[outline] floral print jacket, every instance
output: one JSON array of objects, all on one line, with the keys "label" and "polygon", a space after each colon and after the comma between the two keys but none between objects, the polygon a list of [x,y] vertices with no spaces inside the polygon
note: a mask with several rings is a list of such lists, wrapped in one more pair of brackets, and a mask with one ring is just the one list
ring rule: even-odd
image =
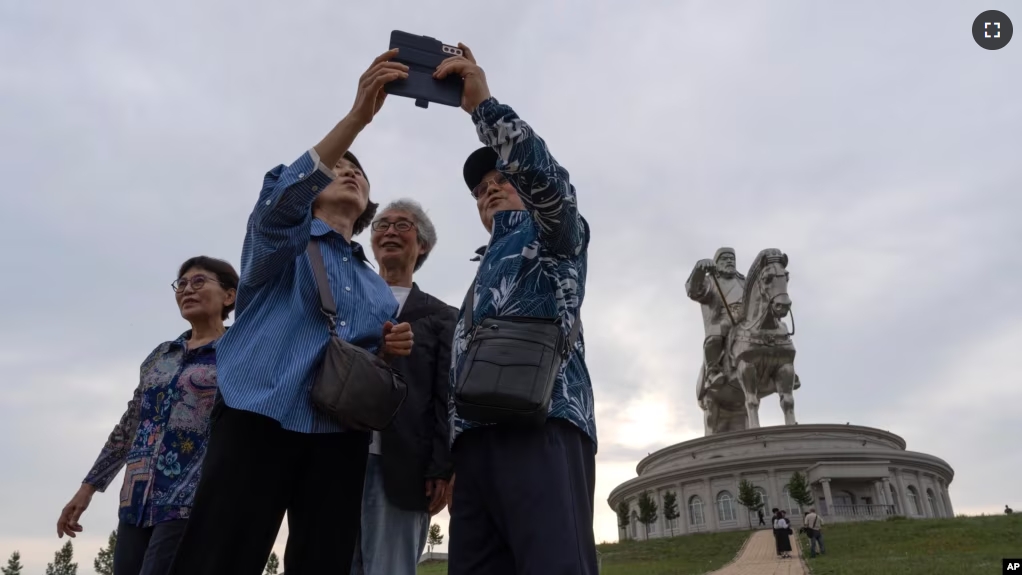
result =
[{"label": "floral print jacket", "polygon": [[146,527],[170,520],[188,518],[206,446],[210,415],[217,387],[216,346],[218,340],[192,350],[187,349],[190,330],[174,341],[164,342],[152,352],[141,365],[140,381],[126,410],[112,432],[84,482],[104,492],[124,465],[126,470],[120,496],[119,519],[127,524]]},{"label": "floral print jacket", "polygon": [[[588,225],[579,213],[574,186],[570,183],[568,173],[551,155],[544,141],[510,107],[490,98],[479,105],[472,116],[481,142],[498,153],[497,168],[515,187],[526,209],[522,211],[506,211],[495,213],[490,242],[480,253],[480,263],[474,290],[473,322],[476,326],[488,317],[503,316],[557,317],[566,336],[576,321],[584,298],[590,233]],[[593,390],[585,359],[584,341],[581,332],[568,360],[563,363],[553,391],[549,417],[567,419],[597,443]],[[464,364],[468,341],[466,335],[475,326],[465,326],[463,308],[459,314],[452,351],[449,409],[452,445],[460,433],[480,424],[462,419],[456,411],[454,388]]]}]

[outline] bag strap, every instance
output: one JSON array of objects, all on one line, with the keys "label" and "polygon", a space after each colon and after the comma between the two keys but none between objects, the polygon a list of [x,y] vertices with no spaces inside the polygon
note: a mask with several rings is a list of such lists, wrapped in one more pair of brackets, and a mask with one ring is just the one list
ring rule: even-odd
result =
[{"label": "bag strap", "polygon": [[331,291],[328,277],[318,240],[313,239],[308,244],[307,251],[312,267],[318,290],[320,301],[320,310],[326,317],[329,324],[330,332],[336,336],[337,313],[336,304]]},{"label": "bag strap", "polygon": [[[469,288],[464,301],[463,306],[465,310],[464,317],[464,324],[467,330],[471,330],[474,324],[473,308],[474,306],[474,291],[477,281],[478,275],[473,281]],[[567,343],[564,353],[565,359],[574,347],[579,335],[582,323],[580,313],[573,324],[568,336]]]}]

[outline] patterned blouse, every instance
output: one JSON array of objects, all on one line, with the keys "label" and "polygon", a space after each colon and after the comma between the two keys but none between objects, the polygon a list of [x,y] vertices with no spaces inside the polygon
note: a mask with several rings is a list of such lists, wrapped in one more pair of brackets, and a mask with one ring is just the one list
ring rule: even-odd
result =
[{"label": "patterned blouse", "polygon": [[188,517],[206,447],[209,419],[217,387],[216,350],[218,340],[192,350],[187,349],[187,342],[192,334],[188,331],[175,340],[158,346],[141,365],[139,384],[125,412],[111,434],[84,482],[104,492],[124,465],[126,470],[120,497],[119,520],[140,527],[149,527],[162,522]]}]

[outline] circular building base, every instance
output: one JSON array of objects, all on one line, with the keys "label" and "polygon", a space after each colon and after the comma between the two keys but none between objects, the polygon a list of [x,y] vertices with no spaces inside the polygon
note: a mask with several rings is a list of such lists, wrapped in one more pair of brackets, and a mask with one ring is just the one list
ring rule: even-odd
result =
[{"label": "circular building base", "polygon": [[[771,508],[785,509],[794,528],[801,526],[803,511],[788,495],[786,485],[794,472],[804,472],[824,524],[851,521],[877,520],[896,515],[911,517],[954,517],[947,489],[955,474],[948,463],[932,455],[907,451],[904,439],[887,431],[854,425],[802,424],[736,431],[699,438],[664,448],[641,460],[637,467],[637,477],[620,485],[611,492],[607,503],[620,514],[622,501],[627,505],[628,525],[619,526],[619,539],[642,539],[649,538],[708,532],[770,527]],[[748,511],[737,502],[739,480],[751,481],[765,501],[763,525],[756,513]],[[640,521],[638,499],[646,491],[657,505],[657,519],[647,526]],[[664,503],[666,494],[674,493],[678,518],[666,518]]]}]

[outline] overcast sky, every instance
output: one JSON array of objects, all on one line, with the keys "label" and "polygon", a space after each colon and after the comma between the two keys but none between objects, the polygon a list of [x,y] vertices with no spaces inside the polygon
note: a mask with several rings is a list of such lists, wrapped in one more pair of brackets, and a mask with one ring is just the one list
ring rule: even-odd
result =
[{"label": "overcast sky", "polygon": [[[596,539],[616,539],[614,516],[605,499],[648,452],[703,434],[694,388],[703,334],[699,306],[684,297],[683,284],[694,263],[723,245],[735,246],[743,272],[760,249],[778,247],[790,255],[790,291],[798,318],[796,415],[801,423],[850,422],[889,430],[905,437],[909,448],[945,458],[957,471],[949,490],[957,513],[998,513],[1006,503],[1022,507],[1020,450],[1022,387],[1014,357],[1022,346],[1022,201],[1018,192],[1022,174],[1022,37],[996,53],[979,48],[971,37],[971,22],[983,10],[1000,7],[1022,25],[1019,3],[921,0],[913,2],[568,2],[378,2],[362,5],[323,0],[143,3],[10,0],[0,3],[0,252],[6,272],[0,282],[0,562],[19,549],[30,573],[40,573],[56,551],[55,519],[88,470],[136,386],[139,364],[156,345],[185,331],[169,286],[181,261],[200,253],[239,262],[245,223],[267,169],[295,160],[349,110],[358,77],[397,28],[471,46],[488,75],[492,93],[535,127],[570,174],[593,233],[585,310],[589,365],[595,388],[599,434]],[[354,145],[380,202],[407,195],[425,204],[439,231],[439,245],[416,279],[423,289],[456,305],[475,271],[471,252],[488,239],[460,176],[463,158],[479,144],[467,113],[438,105],[422,111],[409,100],[392,98]],[[92,574],[92,559],[115,525],[120,476],[106,494],[96,495],[75,545],[80,574]],[[763,425],[783,422],[775,396],[762,401]]]}]

